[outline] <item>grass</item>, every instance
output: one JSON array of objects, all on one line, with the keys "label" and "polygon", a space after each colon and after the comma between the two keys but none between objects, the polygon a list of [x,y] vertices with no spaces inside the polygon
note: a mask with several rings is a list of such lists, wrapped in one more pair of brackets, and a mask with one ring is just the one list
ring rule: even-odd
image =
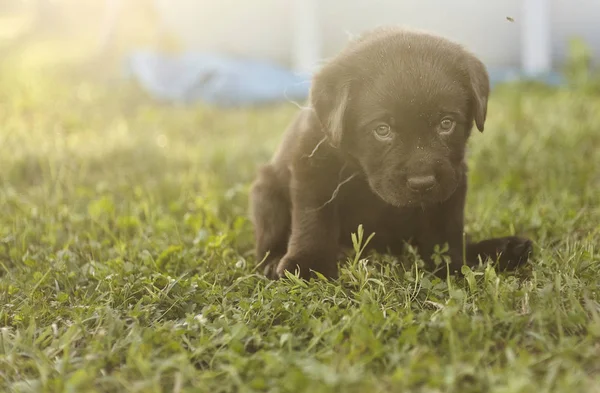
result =
[{"label": "grass", "polygon": [[247,193],[257,166],[268,160],[295,109],[291,104],[261,109],[226,111],[200,106],[181,108],[152,103],[124,84],[73,83],[39,73],[13,70],[0,73],[0,314],[0,392],[393,392],[600,392],[600,96],[574,90],[555,90],[514,86],[494,90],[485,133],[474,133],[470,143],[470,190],[467,213],[468,230],[477,238],[521,234],[535,239],[535,256],[530,267],[516,274],[498,274],[491,267],[467,273],[466,279],[439,280],[424,272],[411,251],[401,262],[380,256],[358,255],[343,265],[338,282],[287,280],[272,283],[258,274],[252,254],[252,229],[247,218]]}]

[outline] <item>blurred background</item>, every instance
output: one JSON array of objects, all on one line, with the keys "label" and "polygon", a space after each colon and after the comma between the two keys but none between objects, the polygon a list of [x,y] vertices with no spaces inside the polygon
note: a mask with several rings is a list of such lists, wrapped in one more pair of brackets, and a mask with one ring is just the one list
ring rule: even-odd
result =
[{"label": "blurred background", "polygon": [[574,50],[583,63],[597,61],[600,54],[600,2],[595,0],[433,0],[411,1],[385,0],[129,0],[0,0],[0,56],[4,63],[11,61],[19,67],[42,67],[56,71],[59,66],[70,75],[126,77],[135,82],[153,98],[174,102],[200,101],[227,106],[306,98],[311,71],[325,59],[340,50],[351,36],[379,25],[398,24],[433,31],[460,42],[481,57],[488,67],[494,84],[522,78],[533,78],[550,83],[561,83],[568,58]]},{"label": "blurred background", "polygon": [[[486,152],[494,146],[504,146],[513,156],[518,146],[534,173],[538,173],[531,154],[543,150],[535,137],[525,144],[520,140],[523,130],[534,126],[542,105],[557,106],[577,121],[564,127],[568,134],[553,142],[551,125],[539,123],[536,136],[545,135],[565,153],[566,138],[572,138],[573,149],[594,149],[595,122],[584,107],[593,112],[600,87],[597,63],[600,56],[600,0],[253,0],[0,0],[0,181],[2,206],[21,203],[24,194],[36,213],[41,205],[54,215],[60,205],[84,212],[102,206],[109,208],[111,217],[141,209],[136,198],[143,194],[164,211],[163,219],[175,228],[181,220],[190,220],[192,241],[209,242],[234,225],[245,236],[231,235],[231,242],[242,242],[244,251],[251,248],[251,232],[247,221],[247,190],[258,166],[269,160],[293,114],[308,96],[311,74],[318,65],[341,49],[350,37],[380,25],[397,24],[436,32],[464,44],[486,63],[493,85],[489,122],[491,131],[472,148],[471,155],[488,155],[485,160],[474,160],[473,183],[482,186],[493,173],[517,180],[524,176],[516,158],[512,173],[500,153],[494,162]],[[506,180],[511,187],[531,187],[531,182]],[[548,170],[545,176],[553,182],[561,177]],[[556,160],[554,154],[536,156],[538,160]],[[165,243],[169,242],[166,223],[161,221]],[[15,206],[15,217],[19,218],[23,207]],[[147,217],[146,210],[132,214]]]}]

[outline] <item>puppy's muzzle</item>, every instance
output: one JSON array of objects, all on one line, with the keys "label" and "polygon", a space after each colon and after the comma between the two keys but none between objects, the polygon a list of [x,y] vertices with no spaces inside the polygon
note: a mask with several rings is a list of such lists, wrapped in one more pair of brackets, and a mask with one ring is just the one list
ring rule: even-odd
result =
[{"label": "puppy's muzzle", "polygon": [[421,193],[425,193],[431,190],[436,186],[437,182],[435,175],[430,174],[426,175],[420,175],[412,176],[408,177],[407,181],[407,185],[409,189],[415,192]]}]

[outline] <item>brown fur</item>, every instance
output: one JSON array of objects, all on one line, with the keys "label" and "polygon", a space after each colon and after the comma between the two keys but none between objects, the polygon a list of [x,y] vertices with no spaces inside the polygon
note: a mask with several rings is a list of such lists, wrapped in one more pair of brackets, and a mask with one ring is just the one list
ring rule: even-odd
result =
[{"label": "brown fur", "polygon": [[[481,132],[486,119],[489,81],[485,67],[477,58],[457,44],[430,34],[393,28],[374,30],[351,43],[337,56],[327,63],[314,78],[310,98],[310,107],[301,111],[286,132],[281,145],[271,162],[261,169],[251,191],[251,212],[256,235],[256,253],[259,260],[265,258],[266,274],[274,278],[281,277],[286,270],[299,270],[302,277],[309,278],[311,269],[332,278],[337,275],[338,253],[341,247],[350,246],[351,235],[361,223],[367,232],[377,233],[369,245],[377,251],[399,254],[405,242],[411,242],[417,247],[422,258],[430,264],[435,245],[449,244],[450,269],[459,271],[464,259],[470,265],[478,264],[479,259],[499,258],[500,268],[514,268],[527,260],[532,248],[530,240],[518,237],[498,238],[467,244],[463,255],[464,206],[467,189],[467,168],[464,160],[465,146],[474,123]],[[373,132],[382,129],[383,136]],[[453,125],[449,133],[445,127]]]}]

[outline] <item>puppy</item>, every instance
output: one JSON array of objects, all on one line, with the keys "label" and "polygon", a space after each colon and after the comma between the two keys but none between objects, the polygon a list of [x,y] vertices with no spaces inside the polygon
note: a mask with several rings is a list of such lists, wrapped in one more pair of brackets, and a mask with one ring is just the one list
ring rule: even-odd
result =
[{"label": "puppy", "polygon": [[364,35],[351,43],[315,75],[310,94],[310,106],[300,112],[285,133],[283,141],[270,163],[262,167],[251,189],[250,206],[255,233],[257,258],[265,263],[265,274],[273,278],[282,277],[286,271],[299,271],[300,277],[309,278],[314,271],[334,279],[338,273],[337,262],[340,249],[351,246],[351,235],[361,223],[367,233],[376,233],[369,245],[374,250],[398,255],[406,242],[415,246],[423,260],[433,269],[432,256],[436,245],[448,247],[449,264],[443,264],[440,274],[446,274],[446,267],[459,272],[463,263],[475,265],[490,258],[498,262],[501,269],[512,269],[526,261],[532,249],[531,240],[518,237],[505,237],[464,244],[463,230],[465,197],[467,190],[467,168],[465,162],[465,146],[474,124],[480,132],[484,130],[489,90],[489,77],[482,62],[457,44],[432,34],[395,28],[380,28]]}]

